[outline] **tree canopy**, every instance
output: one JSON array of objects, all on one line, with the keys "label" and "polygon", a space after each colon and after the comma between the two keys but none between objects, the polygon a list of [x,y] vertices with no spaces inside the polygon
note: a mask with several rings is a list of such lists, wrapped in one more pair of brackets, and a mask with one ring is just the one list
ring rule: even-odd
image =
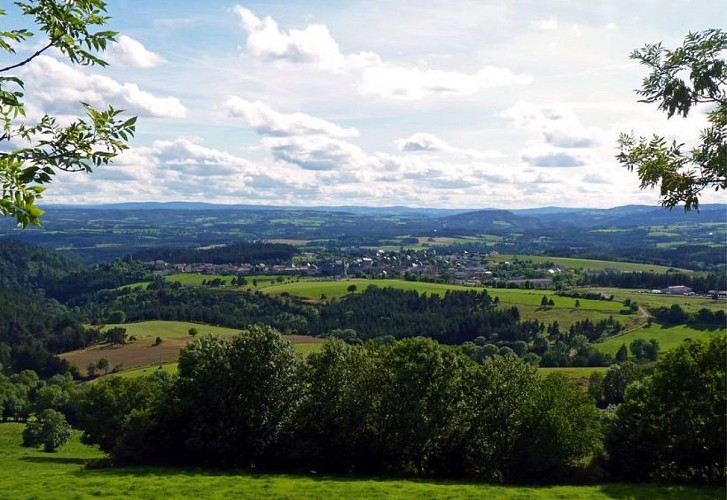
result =
[{"label": "tree canopy", "polygon": [[[104,110],[98,110],[86,103],[82,103],[86,116],[64,124],[56,117],[46,114],[36,121],[26,115],[24,82],[12,72],[27,64],[49,49],[55,48],[73,64],[106,66],[107,62],[95,55],[115,39],[116,33],[108,30],[93,31],[95,27],[105,25],[107,21],[105,1],[99,0],[75,0],[71,2],[56,0],[32,0],[13,2],[23,15],[32,18],[41,33],[47,37],[36,50],[26,57],[0,68],[0,202],[0,214],[14,217],[22,228],[30,224],[39,225],[43,211],[35,204],[45,190],[44,184],[49,183],[58,172],[90,172],[95,168],[108,163],[119,153],[128,147],[127,142],[135,133],[136,117],[123,118],[120,111],[110,106]],[[37,34],[24,27],[0,32],[0,50],[15,56]],[[0,16],[6,15],[5,9],[0,9]]]},{"label": "tree canopy", "polygon": [[702,104],[708,106],[707,118],[708,126],[701,131],[699,143],[687,150],[684,144],[655,134],[652,138],[636,137],[633,133],[620,135],[618,161],[631,170],[636,169],[642,189],[659,187],[662,206],[671,208],[683,202],[685,210],[698,209],[700,195],[706,188],[727,189],[727,62],[723,53],[727,48],[727,32],[715,28],[696,33],[689,33],[685,38],[683,45],[669,51],[660,43],[647,45],[629,55],[651,70],[643,80],[641,89],[636,91],[642,98],[639,102],[658,103],[658,109],[666,112],[669,119],[676,114],[686,118],[695,105]]}]

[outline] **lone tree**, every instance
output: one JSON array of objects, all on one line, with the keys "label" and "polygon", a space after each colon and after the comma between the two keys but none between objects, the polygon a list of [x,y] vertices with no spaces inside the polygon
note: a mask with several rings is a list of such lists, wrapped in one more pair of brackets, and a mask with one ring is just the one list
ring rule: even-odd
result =
[{"label": "lone tree", "polygon": [[[115,40],[116,33],[108,30],[92,31],[95,26],[102,26],[108,21],[104,0],[30,0],[13,2],[22,14],[31,18],[47,39],[29,56],[0,68],[0,206],[0,215],[15,217],[19,226],[38,225],[43,211],[34,204],[42,197],[45,187],[58,172],[90,172],[95,168],[108,163],[122,151],[128,148],[127,142],[135,133],[136,117],[124,119],[120,111],[109,106],[107,110],[97,110],[86,103],[82,103],[86,116],[63,126],[54,116],[46,114],[36,122],[26,118],[24,82],[12,72],[32,62],[36,57],[54,47],[73,64],[107,66],[106,62],[94,53],[105,50],[107,43]],[[6,31],[0,30],[0,50],[13,55],[25,44],[30,44],[34,33],[23,27]],[[5,9],[0,9],[0,16],[7,14]]]},{"label": "lone tree", "polygon": [[52,409],[46,409],[38,415],[37,421],[28,423],[22,434],[24,447],[37,447],[42,445],[45,452],[53,452],[68,441],[72,437],[73,433],[63,414]]},{"label": "lone tree", "polygon": [[671,51],[659,44],[649,44],[633,52],[629,57],[650,68],[650,74],[644,78],[641,89],[636,91],[642,98],[639,102],[658,103],[658,109],[666,112],[669,119],[676,114],[686,118],[694,105],[706,104],[709,110],[707,114],[708,127],[701,131],[699,143],[689,150],[684,149],[684,145],[657,135],[651,138],[641,137],[637,139],[633,133],[620,135],[618,161],[630,170],[636,170],[641,182],[641,189],[659,187],[661,205],[671,208],[683,202],[685,211],[699,208],[699,196],[705,188],[727,189],[727,61],[724,54],[727,49],[727,32],[717,29],[711,29],[698,33],[688,33],[683,45]]}]

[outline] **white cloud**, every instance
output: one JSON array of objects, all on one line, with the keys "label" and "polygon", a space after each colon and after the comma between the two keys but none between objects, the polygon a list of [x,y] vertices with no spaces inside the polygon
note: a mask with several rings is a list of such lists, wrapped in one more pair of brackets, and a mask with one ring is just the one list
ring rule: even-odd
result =
[{"label": "white cloud", "polygon": [[342,170],[363,167],[367,161],[367,155],[358,147],[344,141],[323,136],[305,136],[301,137],[269,137],[263,138],[262,143],[265,148],[270,151],[277,160],[297,165],[306,170]]},{"label": "white cloud", "polygon": [[521,160],[533,166],[542,167],[573,167],[582,166],[588,164],[587,155],[582,151],[598,147],[597,133],[594,129],[584,126],[570,107],[562,104],[553,104],[535,105],[520,101],[499,115],[510,119],[516,128],[527,130],[534,133],[536,139],[530,142],[525,151],[521,152]]},{"label": "white cloud", "polygon": [[409,138],[396,140],[395,142],[398,148],[402,151],[442,151],[448,148],[448,145],[443,141],[432,134],[422,133],[416,133],[409,137]]},{"label": "white cloud", "polygon": [[90,74],[46,56],[38,56],[23,71],[27,87],[35,98],[39,99],[45,106],[61,112],[74,108],[80,100],[96,106],[104,106],[108,104],[123,108],[132,113],[148,116],[171,118],[183,118],[188,111],[176,97],[157,97],[148,92],[142,90],[134,83],[120,83],[106,76]]},{"label": "white cloud", "polygon": [[281,61],[292,64],[312,64],[320,69],[337,72],[360,72],[360,93],[394,99],[419,100],[433,95],[456,96],[468,96],[492,87],[529,84],[533,79],[528,75],[519,75],[506,68],[486,66],[473,73],[467,73],[401,65],[385,61],[375,52],[361,52],[354,54],[343,54],[325,25],[313,24],[302,30],[291,29],[288,33],[281,32],[276,22],[270,17],[261,20],[249,10],[238,5],[233,9],[238,15],[248,36],[246,44],[247,53],[251,56],[263,60]]},{"label": "white cloud", "polygon": [[316,134],[322,134],[334,137],[355,137],[359,135],[358,131],[354,128],[344,128],[325,120],[302,113],[283,114],[274,110],[261,101],[250,101],[233,95],[226,101],[225,106],[231,116],[243,118],[258,134],[280,137]]},{"label": "white cloud", "polygon": [[276,21],[269,17],[261,20],[249,10],[238,5],[233,10],[240,17],[243,27],[248,34],[246,49],[251,56],[262,59],[285,61],[291,63],[312,63],[324,69],[339,71],[346,71],[354,68],[367,66],[380,63],[380,59],[376,54],[369,52],[345,55],[341,53],[338,43],[333,39],[325,25],[315,24],[307,26],[304,30],[291,29],[289,33],[282,33],[279,29]]},{"label": "white cloud", "polygon": [[500,158],[505,158],[504,154],[493,150],[481,151],[475,149],[454,147],[448,144],[434,135],[426,133],[416,133],[405,139],[399,139],[394,141],[399,150],[407,152],[439,152],[448,153],[478,160],[482,160]]},{"label": "white cloud", "polygon": [[550,151],[528,152],[522,154],[521,159],[525,162],[536,167],[579,167],[588,164],[581,156],[567,151],[557,150]]},{"label": "white cloud", "polygon": [[505,68],[501,68],[488,66],[473,74],[429,69],[411,68],[387,64],[382,66],[368,68],[363,72],[361,88],[363,93],[377,95],[382,97],[407,100],[418,100],[434,95],[449,95],[466,96],[474,94],[482,90],[494,87],[529,84],[532,80],[530,76],[516,74]]},{"label": "white cloud", "polygon": [[120,35],[116,42],[111,43],[107,48],[104,55],[109,62],[122,66],[126,66],[144,68],[149,68],[157,66],[165,61],[159,54],[150,51],[145,48],[143,44],[132,38],[125,35]]},{"label": "white cloud", "polygon": [[538,20],[530,24],[532,27],[538,30],[545,31],[556,30],[559,26],[556,16],[552,16],[545,19]]}]

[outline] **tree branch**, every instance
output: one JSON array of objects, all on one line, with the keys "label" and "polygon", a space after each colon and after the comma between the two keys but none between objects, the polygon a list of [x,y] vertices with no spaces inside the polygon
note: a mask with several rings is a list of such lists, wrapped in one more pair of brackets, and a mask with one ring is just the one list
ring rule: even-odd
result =
[{"label": "tree branch", "polygon": [[12,69],[20,67],[28,63],[48,49],[52,46],[52,43],[48,43],[46,46],[40,49],[30,56],[24,60],[18,63],[0,69],[0,73],[5,72]]}]

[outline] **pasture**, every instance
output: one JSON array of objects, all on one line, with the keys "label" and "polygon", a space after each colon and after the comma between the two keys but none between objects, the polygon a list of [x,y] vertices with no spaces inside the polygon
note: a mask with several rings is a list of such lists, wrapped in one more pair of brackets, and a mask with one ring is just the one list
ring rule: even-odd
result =
[{"label": "pasture", "polygon": [[601,271],[609,269],[625,272],[633,272],[637,271],[646,272],[666,273],[669,269],[682,272],[688,274],[694,274],[694,271],[683,269],[678,269],[657,265],[586,259],[544,256],[538,255],[526,255],[501,254],[497,255],[490,255],[487,259],[491,262],[511,262],[516,258],[521,261],[531,261],[534,263],[544,263],[551,262],[566,269],[576,269],[581,268],[590,271]]},{"label": "pasture", "polygon": [[609,484],[578,486],[504,486],[450,481],[428,480],[340,477],[334,476],[255,473],[231,470],[180,469],[160,467],[86,469],[84,465],[90,460],[102,458],[103,454],[94,448],[82,445],[77,431],[72,440],[54,453],[20,447],[23,424],[3,422],[0,426],[0,492],[2,497],[16,500],[72,498],[82,500],[102,497],[106,499],[233,498],[307,499],[320,498],[444,498],[539,499],[562,498],[575,499],[654,498],[671,500],[684,499],[706,500],[724,497],[724,490],[719,488],[641,484]]},{"label": "pasture", "polygon": [[317,281],[311,280],[270,285],[262,290],[267,294],[279,296],[284,293],[307,300],[314,301],[320,300],[322,294],[329,299],[337,299],[350,294],[347,290],[349,286],[354,285],[358,288],[355,293],[360,293],[369,286],[390,287],[405,290],[414,290],[420,293],[425,293],[442,295],[449,290],[481,290],[469,287],[436,283],[415,282],[395,279],[346,279],[344,280],[321,280]]},{"label": "pasture", "polygon": [[[116,367],[121,371],[169,364],[177,361],[181,350],[193,337],[189,335],[189,329],[193,327],[198,330],[198,335],[212,334],[223,336],[232,336],[238,333],[239,329],[221,327],[184,322],[170,321],[146,321],[142,322],[113,325],[108,325],[104,328],[119,327],[125,328],[129,337],[133,336],[137,339],[121,346],[113,346],[106,344],[92,346],[85,349],[65,353],[58,355],[77,367],[84,374],[90,363],[95,363],[102,358],[109,359],[110,371]],[[296,350],[305,354],[319,349],[325,339],[296,335],[284,335],[284,337],[296,346]],[[155,339],[161,337],[162,342],[156,346]]]},{"label": "pasture", "polygon": [[658,339],[661,351],[665,351],[678,347],[687,337],[696,340],[708,341],[713,335],[724,334],[725,329],[704,330],[692,328],[686,325],[666,326],[654,323],[651,326],[640,328],[625,334],[612,337],[605,341],[600,343],[593,343],[593,347],[603,353],[615,355],[622,344],[626,344],[628,348],[630,343],[637,339],[642,339],[648,341],[652,339]]},{"label": "pasture", "polygon": [[[535,319],[546,322],[558,321],[561,326],[567,328],[575,322],[587,319],[594,321],[605,319],[611,315],[616,316],[623,307],[621,303],[610,301],[579,299],[580,307],[576,308],[574,298],[558,296],[552,290],[541,290],[482,288],[448,284],[409,281],[398,279],[350,279],[346,280],[311,280],[270,285],[261,291],[276,296],[287,294],[312,302],[320,302],[323,295],[327,299],[339,299],[350,294],[348,287],[354,284],[357,288],[356,293],[361,293],[369,286],[388,287],[406,290],[413,290],[419,293],[442,295],[449,291],[486,291],[493,297],[499,297],[500,307],[518,306],[522,319]],[[630,326],[643,321],[637,315],[618,317],[619,321]],[[544,308],[540,306],[543,295],[553,300],[555,306]]]},{"label": "pasture", "polygon": [[654,294],[644,290],[636,290],[619,288],[597,287],[588,287],[577,290],[580,292],[598,292],[608,295],[614,295],[614,302],[618,302],[622,303],[626,298],[648,308],[663,307],[669,307],[674,304],[678,304],[687,312],[693,313],[702,308],[706,308],[714,311],[719,310],[727,310],[727,299],[721,299],[717,300],[702,296],[682,296],[676,295]]},{"label": "pasture", "polygon": [[[286,281],[297,279],[297,277],[286,276],[282,275],[244,275],[248,284],[243,287],[231,287],[231,281],[234,275],[210,274],[200,274],[199,273],[178,273],[170,274],[164,277],[166,281],[171,283],[176,282],[188,286],[202,286],[202,282],[218,279],[225,282],[226,288],[235,289],[258,289],[277,284],[279,278]],[[140,287],[145,288],[151,283],[148,281],[144,281],[118,287],[121,289],[133,288]],[[253,287],[253,280],[257,281],[257,287]]]}]

